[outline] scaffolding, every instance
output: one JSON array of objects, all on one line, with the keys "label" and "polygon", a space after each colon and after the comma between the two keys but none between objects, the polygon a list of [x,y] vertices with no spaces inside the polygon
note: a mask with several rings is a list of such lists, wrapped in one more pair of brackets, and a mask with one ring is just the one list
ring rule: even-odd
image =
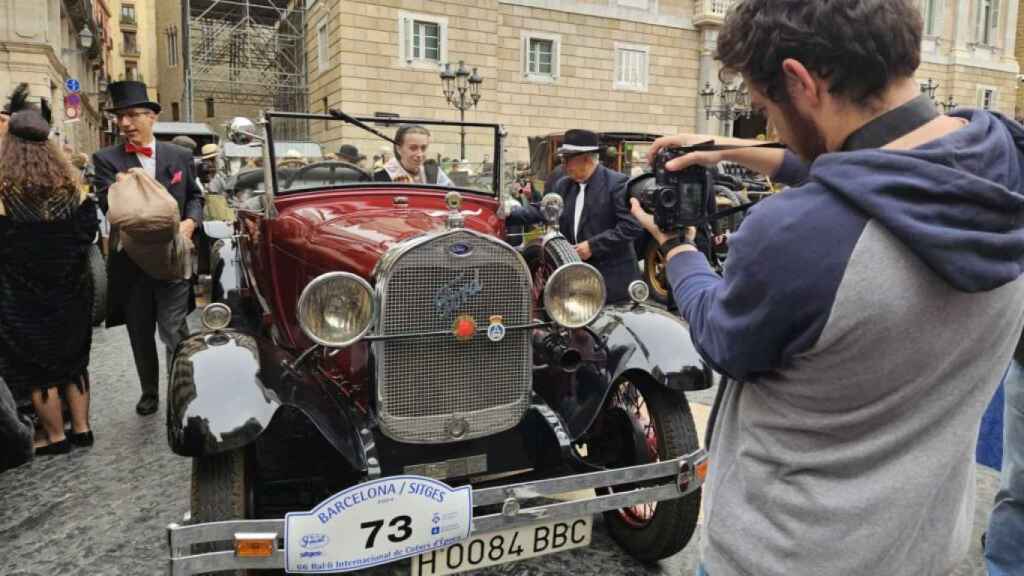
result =
[{"label": "scaffolding", "polygon": [[[280,111],[303,112],[308,110],[308,93],[305,45],[306,24],[302,0],[183,0],[182,6],[185,34],[185,120],[192,121],[196,103],[212,100],[221,105],[239,105]],[[308,138],[308,123],[296,122],[280,128],[284,133],[274,138],[303,139]]]}]

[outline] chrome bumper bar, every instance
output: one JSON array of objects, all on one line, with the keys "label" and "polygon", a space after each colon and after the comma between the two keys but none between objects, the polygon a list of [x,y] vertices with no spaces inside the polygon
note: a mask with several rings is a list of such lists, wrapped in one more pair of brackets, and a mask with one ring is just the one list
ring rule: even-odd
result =
[{"label": "chrome bumper bar", "polygon": [[[693,493],[701,487],[707,466],[707,454],[701,449],[673,460],[622,468],[486,488],[473,491],[473,508],[501,504],[502,512],[473,517],[472,535],[483,534],[537,523],[570,519],[649,502],[674,499]],[[186,576],[198,573],[243,569],[284,569],[285,557],[282,542],[285,519],[266,520],[236,520],[187,525],[169,524],[168,531],[170,553],[168,573],[172,576]],[[190,548],[192,544],[231,543],[239,533],[275,533],[278,537],[278,546],[271,556],[260,558],[238,558],[232,550],[192,554]],[[644,485],[631,490],[591,497],[523,507],[523,501],[584,490],[639,483]]]}]

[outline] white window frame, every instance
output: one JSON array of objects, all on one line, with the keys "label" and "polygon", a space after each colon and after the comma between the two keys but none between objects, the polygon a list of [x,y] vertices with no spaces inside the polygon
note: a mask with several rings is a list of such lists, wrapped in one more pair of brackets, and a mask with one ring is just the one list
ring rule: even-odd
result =
[{"label": "white window frame", "polygon": [[920,10],[924,23],[924,28],[923,32],[925,37],[939,37],[943,36],[943,16],[945,9],[945,0],[920,0]]},{"label": "white window frame", "polygon": [[[426,69],[436,70],[448,60],[448,17],[427,14],[399,11],[398,22],[399,41],[398,52],[399,58],[403,66]],[[414,39],[413,28],[416,22],[437,24],[439,31],[439,56],[438,60],[414,57],[413,43]]]},{"label": "white window frame", "polygon": [[[998,111],[999,99],[999,91],[997,87],[985,85],[977,85],[977,107],[980,109],[985,109],[991,111]],[[985,98],[986,92],[991,92],[991,102],[988,108],[985,107]]]},{"label": "white window frame", "polygon": [[[1000,44],[1000,22],[1004,6],[1002,6],[1001,0],[975,0],[974,20],[975,36],[975,43],[983,46],[998,47]],[[990,7],[989,16],[986,20],[986,6]]]},{"label": "white window frame", "polygon": [[324,18],[318,23],[316,36],[317,40],[317,57],[318,71],[323,72],[329,67],[330,63],[328,25],[328,19]]},{"label": "white window frame", "polygon": [[[558,80],[560,76],[560,67],[561,35],[541,32],[527,31],[521,31],[520,49],[521,55],[520,69],[523,77],[530,81],[551,83]],[[529,67],[529,49],[531,40],[542,40],[552,42],[552,71],[550,75],[530,72]]]},{"label": "white window frame", "polygon": [[[616,42],[614,46],[614,53],[615,63],[614,67],[613,88],[617,90],[626,90],[630,91],[647,92],[649,85],[650,63],[650,51],[649,46],[641,45],[620,43]],[[640,72],[640,77],[638,82],[624,82],[620,80],[622,60],[621,55],[626,52],[639,52],[644,54],[643,63],[643,68]]]}]

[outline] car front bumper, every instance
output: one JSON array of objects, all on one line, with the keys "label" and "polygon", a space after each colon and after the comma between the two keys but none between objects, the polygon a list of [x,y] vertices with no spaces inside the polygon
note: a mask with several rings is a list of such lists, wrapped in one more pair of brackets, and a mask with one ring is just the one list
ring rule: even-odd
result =
[{"label": "car front bumper", "polygon": [[[473,490],[473,508],[501,505],[501,512],[474,515],[472,534],[477,535],[548,521],[566,520],[649,502],[679,498],[697,491],[703,483],[708,464],[707,453],[701,449],[673,460]],[[170,552],[168,573],[173,576],[184,576],[198,573],[237,569],[284,569],[285,555],[282,545],[285,523],[284,519],[265,520],[237,520],[185,525],[169,524],[168,529]],[[231,550],[191,554],[193,544],[233,543],[239,534],[270,533],[277,535],[277,545],[271,555],[261,558],[240,558]],[[633,489],[594,496],[527,506],[527,501],[586,490],[625,485],[637,485]]]}]

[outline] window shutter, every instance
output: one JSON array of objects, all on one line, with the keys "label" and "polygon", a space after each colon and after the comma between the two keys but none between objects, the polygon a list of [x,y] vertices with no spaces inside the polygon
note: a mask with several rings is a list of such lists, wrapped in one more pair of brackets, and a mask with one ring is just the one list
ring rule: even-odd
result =
[{"label": "window shutter", "polygon": [[523,76],[529,76],[529,37],[525,35],[522,39],[522,45],[521,50],[522,56],[521,60]]},{"label": "window shutter", "polygon": [[991,28],[992,32],[990,36],[990,45],[997,45],[1002,44],[998,41],[999,19],[1000,0],[990,0],[991,4],[991,20],[989,24]]},{"label": "window shutter", "polygon": [[983,29],[985,25],[983,21],[983,4],[986,0],[977,0],[974,4],[974,12],[972,19],[975,25],[975,42],[979,43],[983,41],[984,37],[984,33]]},{"label": "window shutter", "polygon": [[402,17],[402,25],[404,40],[402,48],[404,51],[403,57],[407,62],[411,62],[413,59],[413,20],[409,17]]},{"label": "window shutter", "polygon": [[560,75],[560,42],[557,40],[551,40],[551,49],[552,65],[551,70],[553,79],[558,79]]}]

